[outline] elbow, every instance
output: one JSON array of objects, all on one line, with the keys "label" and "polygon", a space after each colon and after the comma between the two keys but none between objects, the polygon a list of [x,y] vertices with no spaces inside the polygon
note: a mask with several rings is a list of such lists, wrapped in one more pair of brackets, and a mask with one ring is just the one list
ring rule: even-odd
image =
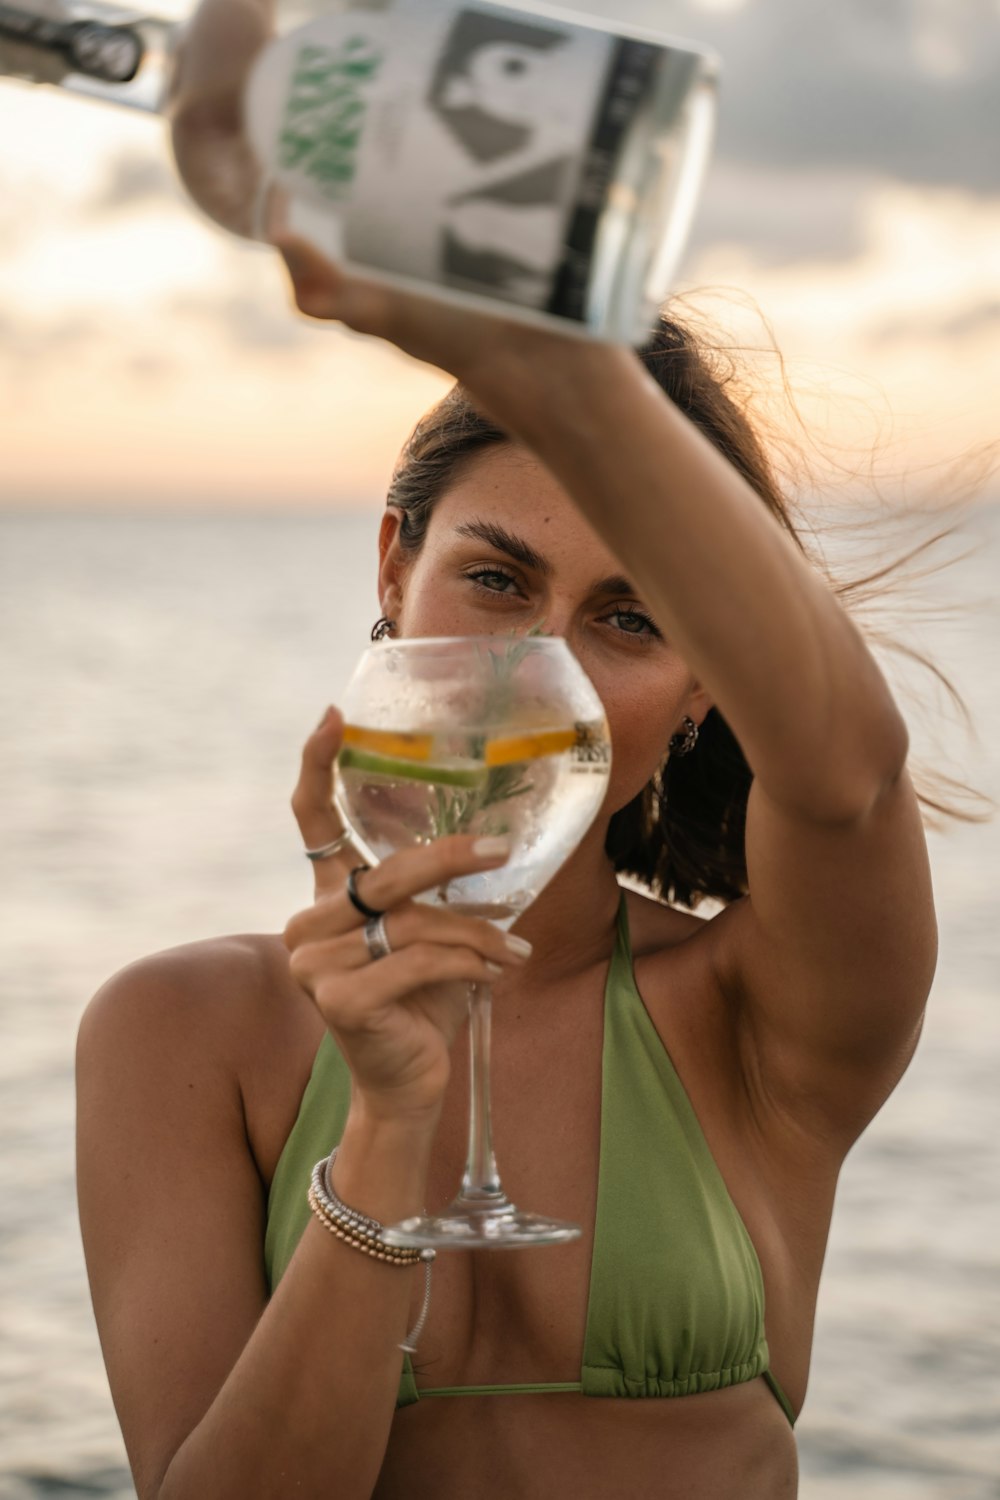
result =
[{"label": "elbow", "polygon": [[905,720],[896,705],[890,701],[885,719],[872,734],[871,754],[866,766],[856,817],[865,818],[888,797],[894,794],[906,774],[910,744],[909,732]]},{"label": "elbow", "polygon": [[849,706],[837,732],[831,734],[824,761],[831,779],[832,821],[848,824],[865,822],[877,808],[894,796],[906,774],[910,747],[908,724],[879,673],[879,691],[859,695],[856,708]]},{"label": "elbow", "polygon": [[772,777],[759,776],[772,801],[784,806],[788,813],[819,826],[849,828],[858,826],[869,820],[879,809],[894,798],[906,778],[910,738],[904,719],[892,702],[886,714],[859,726],[856,721],[845,727],[844,732],[831,734],[810,754],[799,754],[796,766],[788,765],[773,778],[777,790],[771,788]]},{"label": "elbow", "polygon": [[910,744],[908,725],[880,669],[862,645],[860,655],[849,656],[825,677],[824,705],[815,719],[811,737],[812,791],[812,816],[825,823],[855,825],[866,821],[877,808],[892,799],[906,775]]},{"label": "elbow", "polygon": [[905,754],[898,762],[877,771],[868,768],[849,783],[832,789],[822,800],[819,807],[814,805],[811,811],[813,821],[832,828],[853,829],[859,828],[877,818],[883,809],[894,802],[904,784],[909,785]]},{"label": "elbow", "polygon": [[910,742],[907,723],[885,684],[882,691],[867,704],[862,700],[858,709],[847,708],[847,716],[830,736],[825,752],[817,764],[824,766],[826,787],[818,799],[825,812],[824,822],[855,826],[866,821],[882,806],[893,799],[906,776]]},{"label": "elbow", "polygon": [[[769,790],[769,798],[794,816],[827,828],[858,828],[895,796],[907,777],[910,737],[903,716],[894,708],[895,719],[866,736],[861,745],[852,733],[852,745],[843,741],[847,736],[833,736],[811,756],[811,774],[804,774],[801,763],[789,765],[773,779],[779,790]],[[768,786],[773,778],[758,777]]]}]

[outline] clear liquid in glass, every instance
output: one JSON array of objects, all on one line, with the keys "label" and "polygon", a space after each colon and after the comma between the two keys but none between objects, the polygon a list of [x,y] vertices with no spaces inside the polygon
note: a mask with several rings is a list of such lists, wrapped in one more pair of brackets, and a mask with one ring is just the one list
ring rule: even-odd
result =
[{"label": "clear liquid in glass", "polygon": [[489,731],[439,729],[405,736],[349,723],[336,769],[336,796],[342,814],[373,864],[400,849],[455,833],[511,839],[512,859],[501,868],[464,877],[424,899],[445,901],[451,909],[486,918],[505,928],[532,902],[568,857],[594,812],[596,778],[607,779],[611,750],[603,720],[541,726],[491,725]]}]

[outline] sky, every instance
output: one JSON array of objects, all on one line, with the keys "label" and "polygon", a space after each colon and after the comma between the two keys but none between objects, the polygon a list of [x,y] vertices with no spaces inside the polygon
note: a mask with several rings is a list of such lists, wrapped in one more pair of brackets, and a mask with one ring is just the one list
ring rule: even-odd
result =
[{"label": "sky", "polygon": [[[677,286],[739,342],[760,343],[770,328],[811,432],[859,462],[875,442],[892,470],[927,473],[996,438],[996,393],[1000,377],[1000,0],[846,0],[825,9],[779,0],[615,0],[614,17],[714,46],[724,65],[716,151]],[[283,270],[272,252],[225,235],[189,205],[172,172],[164,122],[40,88],[0,81],[0,505],[305,508],[363,504],[381,498],[396,453],[419,414],[447,387],[447,379],[384,346],[298,319],[290,308]],[[608,15],[609,0],[577,0],[580,13]],[[764,360],[758,378],[774,381],[777,362]]]}]

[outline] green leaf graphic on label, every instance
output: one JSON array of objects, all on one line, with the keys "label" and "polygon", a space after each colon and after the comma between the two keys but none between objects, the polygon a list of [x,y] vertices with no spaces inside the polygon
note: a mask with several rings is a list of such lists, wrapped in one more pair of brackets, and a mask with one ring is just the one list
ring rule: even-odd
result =
[{"label": "green leaf graphic on label", "polygon": [[367,106],[365,90],[377,76],[384,57],[368,37],[357,35],[347,38],[341,48],[306,44],[298,52],[293,69],[279,138],[280,166],[300,171],[330,197],[343,197],[355,177],[358,150]]}]

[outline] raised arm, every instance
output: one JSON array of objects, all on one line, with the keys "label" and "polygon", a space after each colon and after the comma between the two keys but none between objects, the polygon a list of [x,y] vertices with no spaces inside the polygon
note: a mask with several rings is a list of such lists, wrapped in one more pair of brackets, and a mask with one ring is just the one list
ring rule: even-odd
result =
[{"label": "raised arm", "polygon": [[936,959],[936,934],[928,864],[918,806],[906,769],[908,732],[886,684],[857,629],[742,477],[671,403],[628,351],[588,351],[558,380],[548,371],[545,404],[527,399],[504,410],[504,418],[554,471],[633,578],[663,629],[723,713],[754,772],[745,832],[750,898],[734,905],[716,925],[719,979],[738,1003],[745,1071],[762,1104],[850,1142],[895,1085],[914,1047]]},{"label": "raised arm", "polygon": [[632,353],[439,307],[341,274],[301,241],[284,247],[300,309],[392,340],[408,353],[453,371],[495,420],[531,448],[562,483],[588,521],[619,558],[667,635],[729,723],[754,773],[746,832],[750,895],[719,920],[716,950],[720,981],[735,1001],[745,1073],[760,1102],[850,1141],[897,1082],[915,1043],[937,955],[928,865],[917,802],[906,771],[908,733],[886,683],[858,631],[743,478],[662,392]]}]

